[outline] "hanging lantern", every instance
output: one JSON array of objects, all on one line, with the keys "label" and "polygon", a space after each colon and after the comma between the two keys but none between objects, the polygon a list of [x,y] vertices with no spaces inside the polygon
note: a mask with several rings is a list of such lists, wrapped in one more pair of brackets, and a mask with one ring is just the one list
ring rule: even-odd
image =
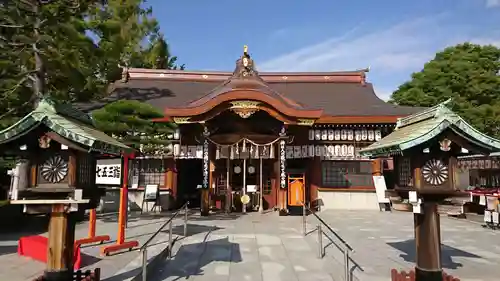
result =
[{"label": "hanging lantern", "polygon": [[216,159],[220,159],[220,146],[217,146],[216,151],[216,156],[215,157]]},{"label": "hanging lantern", "polygon": [[243,153],[247,152],[246,151],[246,141],[247,140],[243,139],[242,150]]},{"label": "hanging lantern", "polygon": [[272,158],[270,159],[274,158],[274,147],[272,143],[270,146],[270,149],[269,158]]}]

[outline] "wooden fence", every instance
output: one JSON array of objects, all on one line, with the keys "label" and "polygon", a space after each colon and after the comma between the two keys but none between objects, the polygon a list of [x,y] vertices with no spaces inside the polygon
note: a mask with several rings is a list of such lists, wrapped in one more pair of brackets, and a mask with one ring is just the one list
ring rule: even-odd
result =
[{"label": "wooden fence", "polygon": [[[93,271],[89,270],[85,271],[77,270],[79,271],[74,272],[72,280],[67,280],[70,281],[100,281],[101,279],[100,280],[101,275],[100,268],[97,268]],[[46,281],[46,280],[43,275],[33,280],[34,281]]]},{"label": "wooden fence", "polygon": [[[392,268],[391,273],[391,281],[415,281],[415,272],[412,270],[408,273],[404,271],[399,272],[398,270]],[[460,281],[460,279],[454,277],[447,274],[443,272],[443,281]]]}]

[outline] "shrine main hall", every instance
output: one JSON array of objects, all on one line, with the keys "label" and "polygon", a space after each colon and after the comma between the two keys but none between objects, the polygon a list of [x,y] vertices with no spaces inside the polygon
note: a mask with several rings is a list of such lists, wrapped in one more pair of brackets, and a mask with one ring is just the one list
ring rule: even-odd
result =
[{"label": "shrine main hall", "polygon": [[160,69],[124,69],[122,80],[111,85],[110,94],[103,102],[94,104],[88,110],[95,109],[113,101],[126,99],[146,102],[163,111],[166,116],[157,122],[175,122],[179,128],[172,137],[172,145],[152,155],[138,155],[130,161],[128,183],[130,191],[143,191],[146,185],[157,184],[161,191],[166,191],[178,207],[187,201],[206,210],[210,208],[230,211],[275,210],[294,212],[304,202],[309,202],[312,207],[348,209],[379,209],[372,175],[380,175],[384,169],[392,169],[392,160],[373,160],[359,156],[359,150],[379,140],[393,131],[397,119],[417,112],[422,109],[389,104],[378,98],[371,83],[366,80],[367,70],[332,72],[259,72],[246,48],[232,72],[164,70]]}]

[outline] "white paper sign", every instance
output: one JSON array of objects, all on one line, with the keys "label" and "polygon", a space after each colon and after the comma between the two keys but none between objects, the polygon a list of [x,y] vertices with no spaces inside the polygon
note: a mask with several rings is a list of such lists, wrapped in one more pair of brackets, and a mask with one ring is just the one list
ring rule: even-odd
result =
[{"label": "white paper sign", "polygon": [[257,190],[256,185],[247,185],[246,191],[249,192],[256,192]]},{"label": "white paper sign", "polygon": [[121,175],[122,171],[121,166],[121,158],[115,159],[103,159],[97,160],[96,171],[96,184],[107,185],[121,185]]},{"label": "white paper sign", "polygon": [[418,202],[418,198],[417,193],[416,191],[409,191],[409,202],[412,203],[416,203]]},{"label": "white paper sign", "polygon": [[144,193],[144,199],[150,201],[156,200],[158,191],[158,185],[146,185]]},{"label": "white paper sign", "polygon": [[479,200],[479,205],[486,206],[486,197],[483,195],[478,196],[480,197]]},{"label": "white paper sign", "polygon": [[422,210],[421,201],[419,200],[414,204],[413,205],[413,213],[418,214],[422,214]]},{"label": "white paper sign", "polygon": [[389,198],[386,197],[385,192],[387,189],[384,176],[373,176],[373,180],[376,191],[377,197],[379,203],[390,203],[390,202]]}]

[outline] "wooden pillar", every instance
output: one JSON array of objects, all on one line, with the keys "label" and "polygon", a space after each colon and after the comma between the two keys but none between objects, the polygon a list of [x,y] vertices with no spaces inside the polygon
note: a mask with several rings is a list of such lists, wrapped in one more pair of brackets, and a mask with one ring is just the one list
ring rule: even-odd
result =
[{"label": "wooden pillar", "polygon": [[215,193],[215,161],[211,159],[209,163],[210,170],[209,173],[209,209],[211,209],[215,207],[215,201],[213,200]]},{"label": "wooden pillar", "polygon": [[[438,211],[438,202],[431,196],[423,196],[423,203],[421,203],[421,214],[414,214],[414,221],[416,256],[416,265],[415,269],[416,277],[416,281],[442,281],[441,252],[440,219]],[[414,186],[418,190],[420,190],[422,186],[421,177],[421,168],[417,167],[413,169]]]},{"label": "wooden pillar", "polygon": [[118,225],[117,244],[123,244],[125,240],[125,229],[128,212],[128,186],[129,164],[129,155],[125,154],[123,156],[123,170],[122,185],[120,189],[119,215],[118,216]]},{"label": "wooden pillar", "polygon": [[377,159],[372,160],[371,165],[372,175],[375,176],[382,176],[383,174],[383,161],[381,158],[377,158]]},{"label": "wooden pillar", "polygon": [[167,159],[166,162],[165,184],[166,188],[170,191],[170,194],[173,200],[176,200],[177,192],[177,175],[176,164],[175,159]]},{"label": "wooden pillar", "polygon": [[75,220],[71,214],[66,212],[67,206],[60,204],[56,204],[52,206],[50,218],[47,254],[47,269],[44,275],[47,281],[61,281],[72,280],[73,271],[74,255]]},{"label": "wooden pillar", "polygon": [[225,209],[227,213],[231,212],[232,208],[232,189],[230,183],[230,177],[231,165],[229,156],[228,156],[226,164],[226,198]]},{"label": "wooden pillar", "polygon": [[321,172],[322,174],[321,165],[321,161],[320,157],[315,157],[310,159],[308,185],[310,189],[310,196],[309,200],[311,208],[318,208],[319,211],[320,204],[318,200],[318,188],[321,187]]},{"label": "wooden pillar", "polygon": [[442,281],[441,251],[440,218],[438,212],[438,206],[437,202],[429,201],[426,202],[424,198],[422,205],[422,214],[414,214],[415,235],[416,251],[416,266],[415,270],[416,276],[416,281]]}]

